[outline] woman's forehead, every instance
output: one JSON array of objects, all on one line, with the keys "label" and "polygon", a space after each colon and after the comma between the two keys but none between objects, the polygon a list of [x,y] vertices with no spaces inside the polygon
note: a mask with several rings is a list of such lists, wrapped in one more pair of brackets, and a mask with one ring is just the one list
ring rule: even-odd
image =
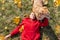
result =
[{"label": "woman's forehead", "polygon": [[43,13],[41,14],[49,13],[48,9],[46,8],[41,8],[37,10],[35,9],[37,11],[33,11],[38,14],[39,14]]}]

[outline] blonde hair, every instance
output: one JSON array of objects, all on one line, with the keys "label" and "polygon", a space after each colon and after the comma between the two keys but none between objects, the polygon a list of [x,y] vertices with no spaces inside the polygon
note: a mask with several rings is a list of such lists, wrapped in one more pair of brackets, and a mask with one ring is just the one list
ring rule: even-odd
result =
[{"label": "blonde hair", "polygon": [[38,7],[37,9],[37,7],[33,9],[34,14],[36,11],[37,14],[43,12],[41,13],[48,14],[49,12],[49,11],[47,7]]},{"label": "blonde hair", "polygon": [[40,16],[44,17],[42,15],[46,16],[47,17],[48,17],[50,13],[49,12],[47,7],[39,7],[34,10],[33,11],[38,19],[39,15]]},{"label": "blonde hair", "polygon": [[49,12],[47,7],[43,6],[43,0],[31,0],[33,1],[33,5],[32,10],[33,12],[36,16],[36,18],[40,17],[42,13],[45,17],[46,16],[48,15],[49,17]]}]

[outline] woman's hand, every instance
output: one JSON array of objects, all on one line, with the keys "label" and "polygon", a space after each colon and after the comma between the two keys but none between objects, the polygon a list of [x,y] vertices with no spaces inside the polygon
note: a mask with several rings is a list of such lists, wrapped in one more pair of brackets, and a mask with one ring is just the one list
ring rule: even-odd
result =
[{"label": "woman's hand", "polygon": [[4,37],[6,38],[3,39],[8,40],[9,37],[11,37],[11,34],[8,35]]}]

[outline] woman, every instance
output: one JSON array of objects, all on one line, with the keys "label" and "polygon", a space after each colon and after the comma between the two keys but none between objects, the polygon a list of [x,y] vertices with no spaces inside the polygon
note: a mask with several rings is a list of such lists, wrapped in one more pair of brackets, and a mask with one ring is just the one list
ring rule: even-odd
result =
[{"label": "woman", "polygon": [[44,23],[42,23],[36,19],[35,14],[33,12],[30,14],[30,18],[27,18],[23,19],[22,23],[15,28],[10,34],[5,37],[5,40],[9,39],[7,38],[10,37],[20,32],[19,29],[20,29],[22,25],[24,25],[24,29],[21,35],[21,40],[40,40],[40,35],[41,37],[40,32],[41,31],[39,31],[41,26],[47,26],[48,24],[48,19],[46,18],[43,19],[45,20]]}]

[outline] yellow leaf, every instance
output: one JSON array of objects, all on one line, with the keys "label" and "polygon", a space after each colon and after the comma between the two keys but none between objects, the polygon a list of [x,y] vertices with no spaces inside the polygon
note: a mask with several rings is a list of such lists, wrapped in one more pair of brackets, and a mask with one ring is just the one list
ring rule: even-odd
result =
[{"label": "yellow leaf", "polygon": [[19,30],[21,33],[24,29],[24,26],[23,24]]},{"label": "yellow leaf", "polygon": [[5,10],[5,7],[2,7],[2,10]]},{"label": "yellow leaf", "polygon": [[3,5],[5,2],[5,0],[2,0]]},{"label": "yellow leaf", "polygon": [[54,0],[54,6],[58,7],[60,4],[60,0]]},{"label": "yellow leaf", "polygon": [[17,6],[19,7],[17,8],[21,8],[22,4],[21,6],[21,2],[18,2]]},{"label": "yellow leaf", "polygon": [[58,25],[56,25],[55,30],[56,33],[60,33],[60,26]]},{"label": "yellow leaf", "polygon": [[22,1],[20,0],[14,0],[15,5],[16,4]]},{"label": "yellow leaf", "polygon": [[8,27],[5,27],[5,29],[8,29]]},{"label": "yellow leaf", "polygon": [[17,2],[21,2],[21,0],[17,0]]},{"label": "yellow leaf", "polygon": [[0,40],[4,40],[4,36],[2,35],[0,35]]},{"label": "yellow leaf", "polygon": [[13,19],[13,23],[18,24],[19,24],[20,20],[20,17],[16,17]]},{"label": "yellow leaf", "polygon": [[14,3],[17,4],[18,3],[17,0],[14,0]]}]

